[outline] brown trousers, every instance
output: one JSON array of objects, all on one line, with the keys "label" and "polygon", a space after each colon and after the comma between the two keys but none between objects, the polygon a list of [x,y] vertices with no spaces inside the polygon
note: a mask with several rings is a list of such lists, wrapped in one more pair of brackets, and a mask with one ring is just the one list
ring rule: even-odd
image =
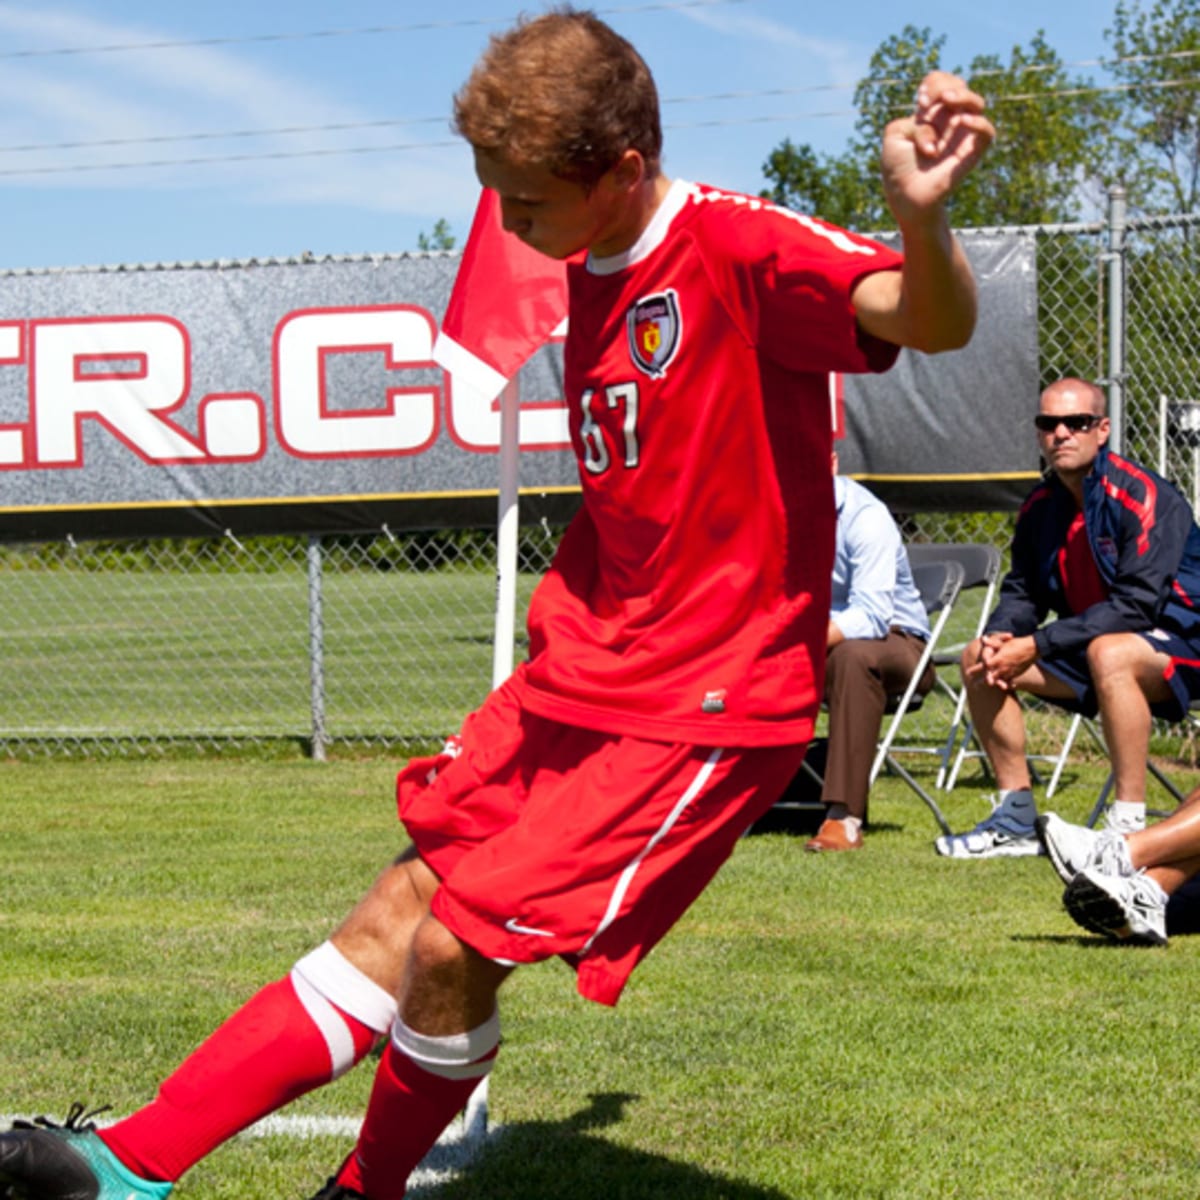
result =
[{"label": "brown trousers", "polygon": [[[847,639],[830,650],[826,664],[825,698],[828,710],[828,743],[822,802],[845,804],[850,815],[866,821],[870,776],[889,695],[902,694],[925,649],[924,640],[894,628],[882,639]],[[916,692],[925,696],[937,681],[931,663],[923,675]]]}]

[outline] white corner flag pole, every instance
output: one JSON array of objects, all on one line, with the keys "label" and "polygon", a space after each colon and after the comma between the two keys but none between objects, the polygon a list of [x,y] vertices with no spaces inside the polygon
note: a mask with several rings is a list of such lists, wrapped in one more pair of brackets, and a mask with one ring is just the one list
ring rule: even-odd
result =
[{"label": "white corner flag pole", "polygon": [[[498,687],[511,675],[514,665],[518,534],[519,530],[519,396],[517,384],[514,379],[504,387],[500,395],[501,429],[499,456],[499,487],[497,527],[496,589],[494,620],[492,687]],[[488,1081],[486,1075],[471,1095],[463,1116],[464,1139],[469,1143],[482,1140],[486,1135],[488,1120]]]},{"label": "white corner flag pole", "polygon": [[[439,333],[433,347],[433,359],[454,375],[456,387],[471,389],[485,403],[500,395],[499,482],[492,685],[497,688],[512,674],[514,663],[519,517],[519,392],[515,377],[521,364],[565,324],[568,302],[566,264],[543,256],[504,232],[499,202],[494,192],[483,190]],[[463,1115],[463,1130],[469,1145],[486,1137],[488,1092],[486,1077],[473,1092]]]},{"label": "white corner flag pole", "polygon": [[504,386],[500,396],[501,422],[499,457],[499,489],[497,523],[496,590],[494,624],[492,687],[498,687],[510,676],[514,666],[518,534],[519,528],[519,394],[515,379]]}]

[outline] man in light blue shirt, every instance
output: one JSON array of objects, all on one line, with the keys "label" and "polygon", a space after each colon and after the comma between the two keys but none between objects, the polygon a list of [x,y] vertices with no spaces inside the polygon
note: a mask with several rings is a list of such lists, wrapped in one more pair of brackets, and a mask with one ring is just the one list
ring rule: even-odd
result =
[{"label": "man in light blue shirt", "polygon": [[[930,634],[929,623],[913,578],[899,529],[885,505],[866,488],[851,479],[836,475],[837,457],[833,455],[837,526],[830,619],[828,628],[825,698],[828,709],[828,742],[822,801],[827,806],[826,819],[806,847],[807,851],[854,850],[862,848],[871,768],[889,695],[903,690],[916,668]],[[933,666],[925,671],[917,691],[923,695],[935,685]]]}]

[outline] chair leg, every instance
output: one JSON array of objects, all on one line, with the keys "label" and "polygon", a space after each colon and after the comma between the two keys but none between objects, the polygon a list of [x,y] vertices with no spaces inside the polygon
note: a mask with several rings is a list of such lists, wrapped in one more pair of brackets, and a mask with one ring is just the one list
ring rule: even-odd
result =
[{"label": "chair leg", "polygon": [[810,779],[819,786],[823,786],[824,782],[823,776],[819,773],[811,763],[806,758],[802,761],[801,768]]},{"label": "chair leg", "polygon": [[894,756],[888,755],[885,761],[888,769],[901,777],[908,785],[914,791],[920,796],[927,806],[944,834],[951,835],[953,831],[933,796],[904,768]]},{"label": "chair leg", "polygon": [[[1046,800],[1052,798],[1057,787],[1082,720],[1081,714],[1076,713],[1073,717],[1063,744],[1055,762],[1054,768],[1046,790]],[[1092,726],[1093,737],[1096,731]]]},{"label": "chair leg", "polygon": [[979,746],[972,722],[968,719],[963,726],[962,737],[949,774],[942,789],[947,792],[953,791],[965,760],[969,757],[978,759],[984,771],[986,777],[990,777],[992,773],[989,761],[982,748],[970,749],[971,744]]},{"label": "chair leg", "polygon": [[[1106,807],[1108,799],[1113,790],[1115,782],[1115,774],[1110,771],[1093,809],[1086,822],[1089,827],[1095,827]],[[1154,763],[1147,761],[1147,770],[1175,800],[1177,804],[1183,803],[1185,797],[1174,783]],[[1168,815],[1164,810],[1152,810],[1147,807],[1147,815],[1162,817]]]},{"label": "chair leg", "polygon": [[1183,803],[1185,799],[1184,795],[1173,782],[1152,762],[1147,761],[1147,768],[1165,789],[1172,795],[1178,805]]},{"label": "chair leg", "polygon": [[[963,735],[963,745],[968,744],[971,734],[971,726],[969,720],[964,724],[966,700],[966,688],[961,688],[958,693],[950,727],[945,744],[941,753],[941,762],[936,779],[935,785],[939,790],[952,791],[953,782],[946,782],[950,772],[951,759],[961,731]],[[961,766],[961,756],[954,763],[954,775]]]}]

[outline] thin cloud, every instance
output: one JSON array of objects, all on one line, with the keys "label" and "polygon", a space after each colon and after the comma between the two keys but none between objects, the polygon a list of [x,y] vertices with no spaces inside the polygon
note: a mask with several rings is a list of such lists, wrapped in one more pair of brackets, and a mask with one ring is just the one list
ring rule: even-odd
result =
[{"label": "thin cloud", "polygon": [[[375,117],[323,90],[307,75],[300,79],[265,68],[234,50],[207,46],[180,46],[62,59],[9,61],[0,81],[4,112],[0,120],[0,142],[6,145],[162,137],[220,130],[363,124]],[[378,211],[424,213],[460,171],[452,151],[438,150],[348,155],[332,160],[324,153],[332,149],[420,143],[426,136],[411,128],[312,132],[190,144],[110,147],[0,154],[0,170],[9,171],[75,163],[93,168],[81,172],[6,176],[6,184],[88,188],[196,189],[203,186],[239,187],[243,198],[259,203],[331,203]],[[69,10],[0,3],[0,34],[23,49],[122,45],[170,40],[171,31],[92,20]],[[227,148],[231,157],[262,155],[258,160],[136,169],[133,162],[220,157]],[[431,126],[430,140],[446,141],[449,131]]]},{"label": "thin cloud", "polygon": [[775,50],[782,48],[799,51],[823,63],[830,83],[840,85],[855,84],[861,76],[866,57],[860,47],[846,41],[814,37],[780,22],[745,11],[713,8],[678,9],[678,15],[722,34],[764,44]]}]

